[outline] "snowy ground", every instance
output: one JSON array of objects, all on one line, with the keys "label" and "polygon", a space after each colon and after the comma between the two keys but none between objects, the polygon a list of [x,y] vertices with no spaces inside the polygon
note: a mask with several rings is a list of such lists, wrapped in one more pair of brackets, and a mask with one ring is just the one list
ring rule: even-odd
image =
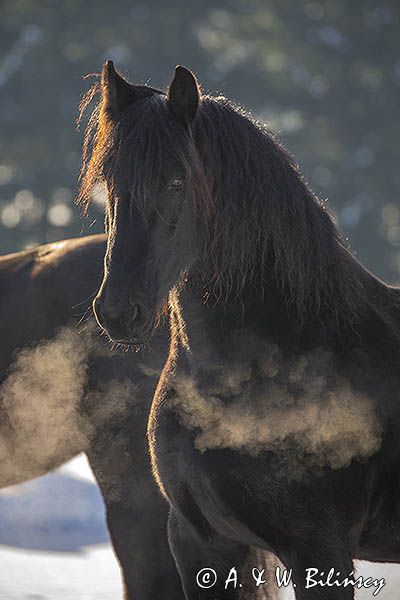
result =
[{"label": "snowy ground", "polygon": [[122,598],[122,593],[119,568],[110,546],[104,519],[104,510],[101,498],[86,460],[82,455],[56,472],[39,479],[0,492],[0,600],[117,600]]},{"label": "snowy ground", "polygon": [[[105,524],[102,501],[85,458],[81,456],[54,473],[22,485],[0,491],[0,600],[117,600],[122,598],[121,583],[119,569],[111,549]],[[381,600],[400,600],[400,567],[366,563],[358,563],[358,575],[386,578],[386,585],[377,597]],[[364,590],[356,596],[357,600],[372,599],[372,590]],[[289,591],[287,598],[294,598]]]}]

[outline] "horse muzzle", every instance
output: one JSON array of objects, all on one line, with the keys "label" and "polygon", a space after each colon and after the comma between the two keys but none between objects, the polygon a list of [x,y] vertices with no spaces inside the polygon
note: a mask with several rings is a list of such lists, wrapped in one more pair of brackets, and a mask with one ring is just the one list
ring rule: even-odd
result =
[{"label": "horse muzzle", "polygon": [[123,344],[132,345],[140,345],[145,343],[150,339],[154,329],[155,318],[141,301],[131,298],[126,302],[112,302],[97,295],[93,303],[93,308],[96,319],[100,327],[105,331],[112,341]]}]

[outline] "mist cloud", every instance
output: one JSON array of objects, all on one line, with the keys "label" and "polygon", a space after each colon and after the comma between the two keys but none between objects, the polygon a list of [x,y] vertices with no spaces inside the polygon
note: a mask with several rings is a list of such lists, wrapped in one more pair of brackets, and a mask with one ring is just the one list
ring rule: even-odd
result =
[{"label": "mist cloud", "polygon": [[62,328],[52,339],[42,341],[35,346],[19,350],[11,365],[6,378],[0,387],[0,487],[11,485],[46,473],[87,448],[97,428],[113,419],[121,419],[128,409],[128,403],[135,401],[135,384],[129,380],[109,380],[89,389],[89,367],[94,358],[111,352],[98,339],[91,329],[80,333],[75,326]]},{"label": "mist cloud", "polygon": [[379,449],[381,442],[381,429],[372,400],[352,389],[349,382],[335,374],[331,355],[320,348],[293,360],[285,359],[278,347],[270,344],[255,364],[248,361],[231,367],[213,366],[207,385],[202,383],[201,390],[194,378],[178,376],[174,382],[176,396],[171,401],[171,406],[178,414],[183,425],[195,432],[195,447],[200,451],[228,448],[255,456],[264,450],[271,451],[288,460],[289,475],[297,477],[302,474],[302,467],[330,467],[336,469],[347,466],[354,459],[363,459],[370,456]]}]

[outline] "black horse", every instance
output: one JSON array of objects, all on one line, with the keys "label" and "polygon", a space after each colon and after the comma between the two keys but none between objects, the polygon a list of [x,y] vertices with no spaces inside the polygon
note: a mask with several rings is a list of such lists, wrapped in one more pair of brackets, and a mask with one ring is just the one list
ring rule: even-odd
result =
[{"label": "black horse", "polygon": [[0,382],[0,453],[0,487],[8,486],[43,474],[57,467],[80,452],[86,452],[104,498],[108,525],[114,548],[122,569],[126,599],[153,600],[166,597],[176,600],[183,598],[182,587],[167,543],[167,504],[161,497],[152,477],[147,449],[146,434],[148,411],[158,377],[167,356],[168,336],[160,331],[157,335],[155,348],[139,353],[113,352],[106,340],[91,332],[90,305],[102,278],[106,236],[101,235],[55,243],[0,258]]},{"label": "black horse", "polygon": [[[152,333],[158,308],[168,296],[172,337],[169,356],[153,401],[148,430],[154,473],[171,507],[168,535],[188,599],[233,598],[237,592],[224,581],[232,566],[242,570],[250,545],[274,552],[291,571],[297,599],[351,599],[356,586],[373,586],[377,592],[384,582],[356,580],[352,559],[400,562],[399,390],[400,386],[400,295],[398,289],[386,285],[365,270],[346,249],[330,215],[310,191],[287,152],[262,125],[224,99],[202,96],[193,73],[178,66],[168,92],[132,85],[118,75],[109,61],[104,67],[101,86],[102,100],[89,125],[80,201],[88,203],[91,186],[101,178],[108,189],[106,220],[109,233],[103,282],[94,305],[98,320],[112,338],[135,344],[146,342]],[[210,589],[200,588],[196,576],[203,567],[212,567],[219,577]]]}]

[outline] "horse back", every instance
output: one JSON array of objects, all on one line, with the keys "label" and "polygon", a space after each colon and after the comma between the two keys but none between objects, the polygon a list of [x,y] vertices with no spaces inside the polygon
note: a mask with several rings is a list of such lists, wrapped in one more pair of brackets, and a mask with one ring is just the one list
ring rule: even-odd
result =
[{"label": "horse back", "polygon": [[73,239],[40,246],[34,249],[0,257],[0,377],[2,376],[15,350],[31,344],[41,339],[51,337],[57,329],[73,320],[79,320],[87,313],[101,280],[103,267],[102,260],[105,249],[105,235],[98,235],[77,239]]}]

